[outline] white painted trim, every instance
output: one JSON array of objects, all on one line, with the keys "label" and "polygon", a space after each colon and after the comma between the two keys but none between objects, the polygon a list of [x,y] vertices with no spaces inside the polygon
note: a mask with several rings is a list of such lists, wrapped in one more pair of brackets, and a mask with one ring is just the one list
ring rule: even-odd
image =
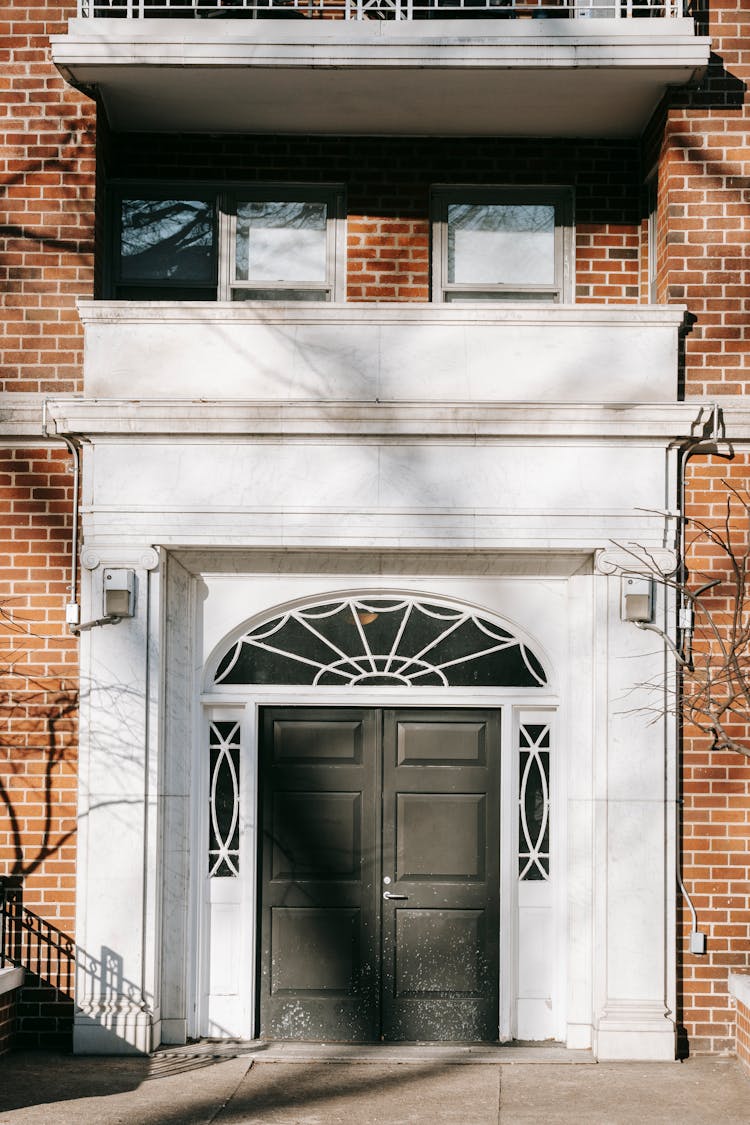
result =
[{"label": "white painted trim", "polygon": [[[574,301],[575,281],[575,188],[564,184],[539,185],[535,184],[458,184],[441,182],[432,185],[430,191],[430,222],[432,238],[432,299],[435,304],[465,303],[462,294],[471,302],[473,293],[482,292],[493,295],[487,299],[502,302],[511,294],[527,289],[541,303],[540,290],[548,289],[546,304],[570,304]],[[554,280],[551,285],[516,284],[505,282],[460,284],[449,279],[449,207],[456,203],[518,205],[534,204],[552,207],[554,214],[552,257]]]},{"label": "white painted trim", "polygon": [[560,68],[586,67],[705,66],[711,39],[696,37],[692,19],[661,20],[658,27],[628,20],[569,20],[552,29],[548,22],[516,21],[515,26],[505,23],[499,35],[496,20],[472,22],[469,34],[457,35],[454,21],[323,21],[317,27],[274,26],[263,21],[119,21],[71,19],[67,34],[50,36],[53,62],[61,68],[101,65],[138,65],[235,67],[239,66],[330,67],[387,67],[392,66],[447,67]]},{"label": "white painted trim", "polygon": [[7,994],[21,987],[23,984],[25,972],[23,968],[12,966],[9,966],[0,968],[0,996]]},{"label": "white painted trim", "polygon": [[500,711],[500,790],[499,794],[500,852],[499,862],[500,892],[499,912],[500,920],[499,965],[499,1038],[501,1042],[516,1038],[517,954],[517,823],[514,813],[514,795],[517,789],[517,757],[515,747],[517,732],[517,709],[512,706],[501,706]]},{"label": "white painted trim", "polygon": [[235,302],[96,300],[78,299],[77,308],[83,324],[195,323],[248,323],[294,325],[321,324],[328,327],[351,323],[368,325],[415,324],[433,326],[449,324],[472,325],[478,324],[581,325],[629,326],[636,325],[675,327],[682,325],[688,310],[686,305],[552,303],[543,301],[515,302],[490,302],[484,301],[437,305],[432,302],[352,302],[304,303],[282,300],[258,304]]},{"label": "white painted trim", "polygon": [[529,404],[516,402],[436,403],[423,402],[343,403],[264,402],[243,400],[197,401],[174,399],[125,400],[85,399],[50,403],[57,433],[97,435],[97,441],[147,440],[154,435],[182,436],[205,444],[235,437],[282,438],[288,443],[296,438],[361,439],[368,437],[382,445],[393,441],[438,439],[453,444],[504,439],[527,445],[574,439],[598,443],[621,438],[638,438],[641,444],[663,446],[665,440],[689,436],[697,412],[694,405],[670,403],[643,405],[568,403]]}]

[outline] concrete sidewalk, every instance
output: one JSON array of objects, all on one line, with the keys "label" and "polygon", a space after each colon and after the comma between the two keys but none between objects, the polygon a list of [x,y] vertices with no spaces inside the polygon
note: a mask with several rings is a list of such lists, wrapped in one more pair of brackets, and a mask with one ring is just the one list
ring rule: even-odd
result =
[{"label": "concrete sidewalk", "polygon": [[358,1125],[564,1125],[667,1125],[747,1125],[750,1120],[750,1081],[734,1058],[700,1057],[681,1063],[612,1063],[529,1061],[490,1061],[458,1055],[448,1049],[406,1054],[406,1061],[394,1061],[397,1052],[390,1050],[387,1063],[354,1057],[345,1061],[316,1056],[294,1061],[275,1054],[213,1052],[202,1049],[158,1053],[151,1058],[83,1058],[41,1053],[15,1053],[0,1058],[0,1125],[94,1125]]}]

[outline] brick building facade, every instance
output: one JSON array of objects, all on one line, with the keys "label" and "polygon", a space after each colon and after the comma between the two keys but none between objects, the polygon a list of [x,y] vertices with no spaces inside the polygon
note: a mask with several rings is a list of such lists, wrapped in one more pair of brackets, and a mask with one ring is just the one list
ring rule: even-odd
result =
[{"label": "brick building facade", "polygon": [[[618,545],[641,543],[669,570],[679,493],[679,451],[698,436],[715,402],[734,459],[695,454],[686,465],[687,517],[721,520],[729,482],[747,488],[748,272],[750,17],[738,0],[711,0],[680,17],[670,4],[638,11],[572,2],[564,20],[495,20],[400,20],[242,21],[230,5],[130,5],[46,5],[12,2],[5,33],[2,278],[4,679],[0,853],[8,887],[23,897],[26,984],[15,1014],[17,1044],[69,1045],[73,1028],[73,943],[78,944],[76,1049],[142,1049],[203,1034],[316,1038],[317,1018],[291,965],[273,982],[274,886],[281,877],[253,823],[286,792],[267,763],[257,798],[251,762],[270,707],[281,724],[357,706],[357,721],[443,723],[460,713],[503,714],[500,837],[483,837],[487,858],[500,843],[498,1009],[486,1017],[502,1038],[554,1038],[608,1057],[668,1057],[680,1029],[693,1051],[724,1051],[735,1043],[728,971],[750,968],[750,766],[666,714],[653,728],[621,699],[664,672],[659,646],[621,618],[622,572],[637,570]],[[491,669],[436,696],[378,682],[346,696],[265,671],[222,687],[227,651],[285,614],[316,613],[340,596],[364,629],[405,597],[412,613],[469,606],[492,636],[511,636],[539,672],[533,686]],[[241,274],[238,214],[253,201],[300,196],[334,186],[346,203],[326,216],[327,275],[283,285],[265,266],[251,286]],[[543,280],[460,275],[458,253],[477,253],[476,229],[451,230],[450,205],[523,208],[525,195],[554,215],[556,247]],[[139,277],[126,248],[142,201],[188,201],[212,215],[198,242],[203,264],[182,286],[162,259]],[[61,436],[81,452],[82,622],[105,617],[107,574],[135,584],[134,616],[72,635],[66,623],[75,517],[73,459]],[[524,738],[556,714],[559,765],[538,765],[538,790],[529,798]],[[231,757],[241,875],[211,797]],[[406,1014],[391,1024],[393,1038],[483,1038],[462,1009],[465,1035]],[[673,886],[678,858],[708,951],[690,954],[691,912]],[[522,834],[540,877],[518,882],[517,852]],[[654,620],[674,635],[674,606],[659,586]],[[526,799],[544,804],[547,837],[533,837]],[[287,923],[308,948],[323,940],[300,916]],[[342,991],[354,995],[367,958],[362,952]],[[204,851],[230,864],[206,880]],[[720,574],[721,560],[694,556],[696,570]],[[287,993],[305,1014],[296,1025],[281,999]],[[580,80],[556,50],[578,53]],[[246,964],[223,981],[216,962]],[[391,916],[377,914],[386,950]],[[470,47],[457,63],[454,40]]]}]

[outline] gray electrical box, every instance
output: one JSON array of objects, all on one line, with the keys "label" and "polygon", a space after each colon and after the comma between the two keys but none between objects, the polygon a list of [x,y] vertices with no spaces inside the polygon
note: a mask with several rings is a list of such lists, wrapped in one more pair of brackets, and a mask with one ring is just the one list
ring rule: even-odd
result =
[{"label": "gray electrical box", "polygon": [[124,618],[133,618],[135,611],[135,571],[127,569],[118,569],[106,568],[103,573],[103,611],[105,616]]}]

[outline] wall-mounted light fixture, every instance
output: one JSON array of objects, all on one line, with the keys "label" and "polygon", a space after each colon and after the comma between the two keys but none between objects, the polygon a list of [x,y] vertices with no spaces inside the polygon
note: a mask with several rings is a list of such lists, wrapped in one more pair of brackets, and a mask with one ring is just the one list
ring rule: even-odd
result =
[{"label": "wall-mounted light fixture", "polygon": [[639,624],[652,622],[654,613],[654,578],[625,574],[622,577],[621,600],[621,617],[623,621]]},{"label": "wall-mounted light fixture", "polygon": [[103,574],[103,612],[106,617],[125,618],[133,618],[135,611],[135,574],[134,570],[106,568]]},{"label": "wall-mounted light fixture", "polygon": [[115,624],[124,619],[133,618],[135,614],[135,604],[136,582],[134,570],[108,568],[103,571],[103,587],[102,591],[103,609],[103,617],[80,624],[78,622],[78,604],[68,606],[68,621],[70,632],[76,635],[107,624]]}]

